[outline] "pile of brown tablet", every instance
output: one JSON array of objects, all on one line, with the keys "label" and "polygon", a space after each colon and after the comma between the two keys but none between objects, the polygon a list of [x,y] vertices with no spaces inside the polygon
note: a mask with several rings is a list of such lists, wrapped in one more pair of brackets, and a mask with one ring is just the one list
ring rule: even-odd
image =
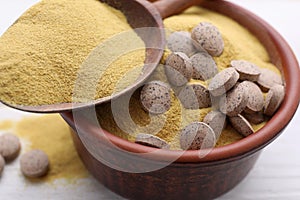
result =
[{"label": "pile of brown tablet", "polygon": [[[173,52],[166,58],[165,69],[165,74],[169,83],[158,81],[152,81],[146,84],[141,91],[140,100],[143,107],[146,111],[152,114],[162,114],[168,111],[171,107],[171,99],[172,89],[185,109],[199,109],[212,107],[212,111],[208,113],[202,122],[194,122],[183,128],[180,134],[180,145],[183,150],[195,150],[214,147],[223,129],[226,125],[227,117],[233,127],[243,136],[247,136],[253,133],[254,131],[250,123],[258,124],[264,121],[264,116],[272,116],[279,107],[284,97],[284,88],[282,79],[280,75],[270,70],[261,68],[250,62],[243,60],[232,60],[226,69],[219,71],[217,66],[213,58],[222,54],[224,47],[222,36],[218,29],[213,25],[206,22],[202,22],[193,29],[191,33],[185,32],[175,32],[170,35],[168,41],[168,48]],[[159,148],[170,148],[166,141],[150,134],[139,134],[135,141],[138,143]],[[201,81],[206,81],[207,85],[201,83]],[[199,80],[198,82],[190,80]]]}]

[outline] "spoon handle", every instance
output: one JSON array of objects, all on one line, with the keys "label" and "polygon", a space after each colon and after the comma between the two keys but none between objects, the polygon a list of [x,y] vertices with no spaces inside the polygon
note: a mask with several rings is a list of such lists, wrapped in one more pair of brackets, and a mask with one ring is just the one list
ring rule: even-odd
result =
[{"label": "spoon handle", "polygon": [[201,4],[201,3],[206,0],[161,0],[153,2],[153,4],[159,12],[162,18],[163,19],[175,14],[179,14],[180,13],[186,9],[192,6]]}]

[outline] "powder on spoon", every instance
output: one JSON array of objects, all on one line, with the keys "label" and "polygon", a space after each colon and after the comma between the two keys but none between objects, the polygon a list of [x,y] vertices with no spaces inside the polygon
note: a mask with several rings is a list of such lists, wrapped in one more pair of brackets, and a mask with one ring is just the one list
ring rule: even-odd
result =
[{"label": "powder on spoon", "polygon": [[[89,55],[95,50],[98,52],[106,52],[105,55],[100,54],[98,59],[93,61],[90,57],[88,64],[92,64],[97,65],[96,61],[101,64],[102,60],[111,59],[110,47],[105,45],[101,46],[108,39],[122,32],[132,30],[126,20],[125,16],[119,11],[97,0],[84,0],[80,1],[72,0],[43,0],[31,8],[20,17],[6,32],[0,39],[0,99],[8,103],[16,105],[41,105],[77,101],[83,101],[86,94],[85,88],[93,87],[94,93],[88,97],[92,100],[111,95],[114,91],[117,81],[125,74],[129,71],[135,68],[140,69],[144,62],[145,58],[145,48],[137,49],[122,55],[116,59],[111,63],[106,63],[110,66],[105,70],[103,70],[103,74],[95,80],[94,73],[85,73],[83,80],[93,79],[92,85],[85,86],[82,90],[82,94],[77,94],[73,100],[75,83],[79,84],[77,89],[81,87],[82,80],[77,80],[79,71],[84,64]],[[135,34],[131,34],[130,40],[123,40],[117,41],[116,46],[126,46],[133,43],[143,44],[142,40]],[[99,66],[95,70],[99,70]]]}]

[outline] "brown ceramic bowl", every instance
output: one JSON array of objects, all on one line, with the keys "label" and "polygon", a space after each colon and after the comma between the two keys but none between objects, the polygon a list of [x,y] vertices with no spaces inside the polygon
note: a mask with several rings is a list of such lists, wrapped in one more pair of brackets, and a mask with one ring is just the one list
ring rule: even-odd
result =
[{"label": "brown ceramic bowl", "polygon": [[118,194],[130,199],[211,199],[220,196],[234,187],[247,175],[255,163],[262,149],[280,135],[295,113],[299,103],[300,93],[300,78],[299,67],[295,57],[289,46],[279,34],[265,22],[250,12],[229,2],[221,1],[211,1],[204,3],[205,7],[231,17],[252,32],[262,43],[266,48],[272,61],[282,72],[286,85],[286,95],[280,108],[268,123],[258,132],[232,144],[221,147],[215,148],[204,157],[200,159],[198,151],[179,151],[159,150],[129,142],[100,129],[95,120],[94,112],[63,113],[62,116],[72,129],[74,142],[79,154],[89,171],[105,186]]}]

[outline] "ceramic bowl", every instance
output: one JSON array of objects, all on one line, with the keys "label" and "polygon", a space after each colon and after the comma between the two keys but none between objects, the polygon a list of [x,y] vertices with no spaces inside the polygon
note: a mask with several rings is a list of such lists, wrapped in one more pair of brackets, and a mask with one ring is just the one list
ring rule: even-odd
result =
[{"label": "ceramic bowl", "polygon": [[199,151],[180,151],[158,150],[124,140],[100,128],[91,114],[77,112],[69,113],[62,113],[62,116],[72,129],[72,135],[78,152],[88,170],[105,186],[116,193],[130,199],[213,199],[227,192],[239,183],[248,173],[255,163],[263,148],[269,144],[280,135],[293,117],[299,103],[300,93],[300,79],[299,66],[295,57],[289,46],[277,32],[259,17],[240,7],[231,3],[223,1],[210,1],[205,3],[204,7],[226,15],[235,20],[254,34],[266,48],[272,61],[280,70],[284,78],[286,86],[286,95],[280,108],[265,126],[257,132],[237,142],[221,147],[215,148],[204,157],[199,156]]}]

